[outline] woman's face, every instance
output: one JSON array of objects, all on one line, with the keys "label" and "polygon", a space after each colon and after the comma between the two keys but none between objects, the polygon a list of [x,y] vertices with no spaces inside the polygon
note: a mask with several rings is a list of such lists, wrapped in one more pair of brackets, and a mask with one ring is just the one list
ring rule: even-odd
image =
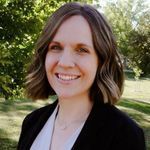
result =
[{"label": "woman's face", "polygon": [[89,94],[90,89],[94,81],[98,65],[98,58],[94,49],[91,31],[88,22],[81,16],[79,14],[68,19],[61,25],[53,39],[49,45],[49,48],[46,57],[45,63],[46,73],[49,83],[56,93],[58,97],[58,98],[62,98],[69,99],[73,97],[77,97],[88,96]]}]

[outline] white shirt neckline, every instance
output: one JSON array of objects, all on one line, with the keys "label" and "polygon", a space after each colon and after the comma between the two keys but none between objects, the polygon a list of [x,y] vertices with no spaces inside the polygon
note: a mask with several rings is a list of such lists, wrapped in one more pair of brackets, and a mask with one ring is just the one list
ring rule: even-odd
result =
[{"label": "white shirt neckline", "polygon": [[53,132],[54,125],[55,121],[55,117],[58,109],[58,105],[57,105],[54,111],[45,124],[41,130],[38,135],[35,139],[30,149],[31,150],[49,150],[50,145]]},{"label": "white shirt neckline", "polygon": [[[35,139],[30,149],[31,150],[50,150],[50,148],[53,132],[54,128],[55,120],[58,110],[58,105],[57,105],[51,116],[49,118],[39,133]],[[80,133],[83,127],[85,122],[83,122],[75,131],[69,138],[61,149],[62,150],[71,150],[71,149]]]}]

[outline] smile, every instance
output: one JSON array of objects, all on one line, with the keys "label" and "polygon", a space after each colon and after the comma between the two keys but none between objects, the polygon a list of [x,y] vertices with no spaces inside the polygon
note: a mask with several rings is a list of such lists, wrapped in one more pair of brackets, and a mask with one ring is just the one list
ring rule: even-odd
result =
[{"label": "smile", "polygon": [[75,75],[69,75],[56,73],[56,76],[60,79],[64,81],[68,81],[77,79],[81,76]]}]

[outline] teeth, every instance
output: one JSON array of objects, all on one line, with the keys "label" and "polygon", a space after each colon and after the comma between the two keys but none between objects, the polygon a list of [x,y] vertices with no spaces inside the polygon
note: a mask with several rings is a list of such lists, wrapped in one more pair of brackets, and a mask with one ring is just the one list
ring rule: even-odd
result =
[{"label": "teeth", "polygon": [[58,74],[58,78],[66,81],[73,80],[78,78],[78,76],[72,75],[64,75]]}]

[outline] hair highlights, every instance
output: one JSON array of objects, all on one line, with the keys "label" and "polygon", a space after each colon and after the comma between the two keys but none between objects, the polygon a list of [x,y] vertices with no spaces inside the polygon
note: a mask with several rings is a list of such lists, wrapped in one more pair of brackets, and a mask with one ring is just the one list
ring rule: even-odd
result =
[{"label": "hair highlights", "polygon": [[56,11],[52,15],[49,19],[42,33],[37,42],[36,47],[36,51],[34,59],[29,69],[26,83],[27,91],[28,96],[34,99],[43,99],[48,98],[49,95],[54,95],[55,93],[49,84],[46,76],[45,67],[45,59],[49,43],[50,43],[56,33],[58,29],[65,20],[72,16],[77,15],[81,15],[86,19],[90,26],[93,40],[93,44],[99,59],[99,64],[95,80],[91,88],[90,92],[90,96],[93,101],[96,98],[101,100],[103,102],[112,104],[116,103],[119,99],[122,93],[124,77],[123,72],[123,67],[119,55],[117,51],[117,44],[111,29],[104,16],[93,7],[89,5],[85,4],[73,3],[67,3],[61,7]]}]

